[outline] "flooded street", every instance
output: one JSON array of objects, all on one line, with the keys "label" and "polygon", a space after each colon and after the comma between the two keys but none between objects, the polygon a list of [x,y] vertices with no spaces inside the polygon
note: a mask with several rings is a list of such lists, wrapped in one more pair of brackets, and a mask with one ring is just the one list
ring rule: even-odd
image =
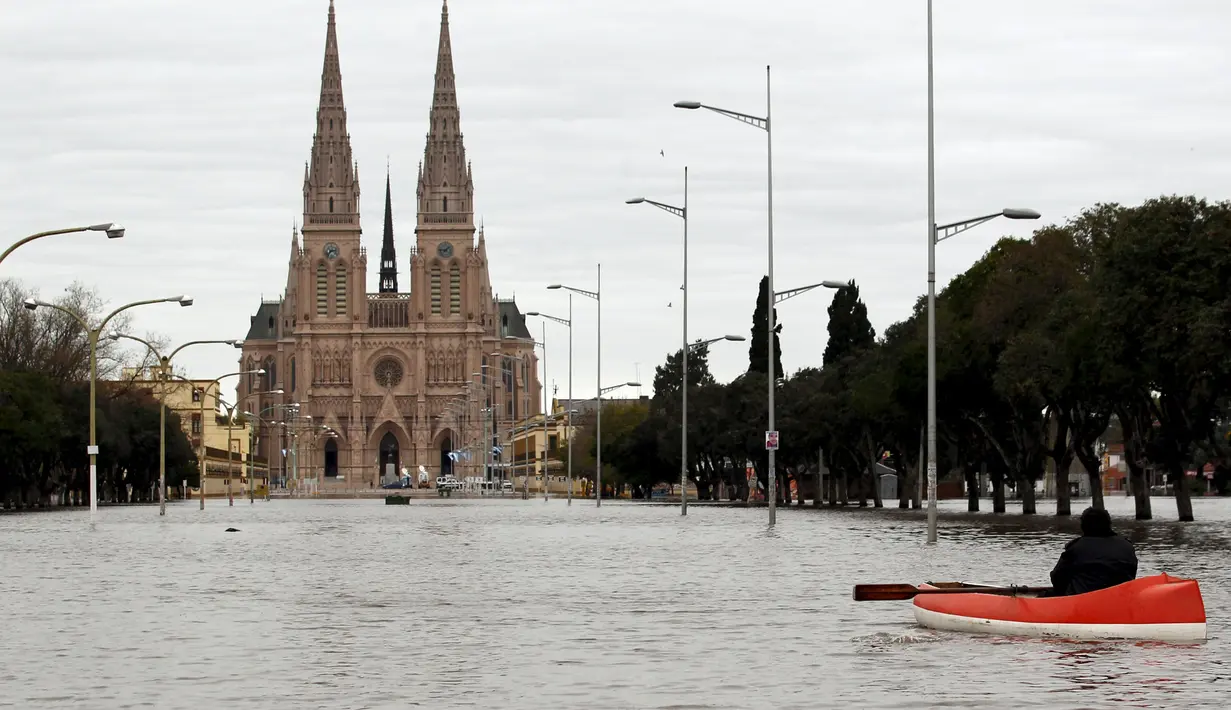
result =
[{"label": "flooded street", "polygon": [[[1201,580],[1211,640],[1189,645],[1031,641],[932,632],[915,626],[909,602],[854,603],[849,596],[854,583],[945,581],[1042,584],[1078,520],[961,514],[962,500],[943,506],[939,546],[925,546],[923,515],[896,511],[780,510],[777,529],[766,531],[766,510],[694,506],[683,520],[675,506],[515,500],[421,502],[387,507],[378,501],[219,502],[176,504],[160,519],[156,507],[102,509],[92,531],[85,511],[0,515],[0,707],[27,708],[540,708],[979,708],[1224,707],[1231,682],[1230,614],[1231,500],[1195,500],[1197,523],[1131,523],[1131,499],[1108,500],[1118,528],[1137,544],[1141,576],[1164,571]],[[1154,499],[1156,517],[1175,517],[1173,500]]]}]

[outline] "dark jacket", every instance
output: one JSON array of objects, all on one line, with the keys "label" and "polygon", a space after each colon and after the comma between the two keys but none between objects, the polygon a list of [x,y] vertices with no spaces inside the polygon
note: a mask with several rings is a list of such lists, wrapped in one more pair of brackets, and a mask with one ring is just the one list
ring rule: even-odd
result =
[{"label": "dark jacket", "polygon": [[1072,595],[1103,589],[1130,581],[1136,578],[1138,563],[1133,546],[1127,539],[1115,534],[1108,536],[1082,536],[1068,543],[1057,564],[1050,574],[1055,596]]}]

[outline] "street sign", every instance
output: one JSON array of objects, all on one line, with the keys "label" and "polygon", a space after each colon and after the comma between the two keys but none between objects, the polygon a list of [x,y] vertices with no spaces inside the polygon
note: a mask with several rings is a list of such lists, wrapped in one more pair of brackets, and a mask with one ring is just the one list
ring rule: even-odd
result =
[{"label": "street sign", "polygon": [[779,431],[767,431],[765,435],[765,446],[766,450],[778,450],[779,446]]}]

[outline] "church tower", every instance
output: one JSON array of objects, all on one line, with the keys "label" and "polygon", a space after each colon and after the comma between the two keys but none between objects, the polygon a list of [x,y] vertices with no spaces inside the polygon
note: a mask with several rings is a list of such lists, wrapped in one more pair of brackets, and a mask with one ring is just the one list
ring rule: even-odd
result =
[{"label": "church tower", "polygon": [[308,323],[323,321],[351,321],[359,317],[365,291],[366,261],[360,242],[359,200],[360,196],[357,168],[353,161],[343,96],[334,6],[330,0],[321,87],[310,161],[304,167],[302,243],[304,272],[299,281],[298,297],[301,320]]},{"label": "church tower", "polygon": [[423,161],[421,165],[417,190],[416,259],[412,266],[416,278],[414,288],[418,309],[429,320],[474,319],[477,305],[465,298],[467,261],[473,249],[474,229],[473,210],[473,184],[463,142],[455,83],[447,4],[445,0],[442,11],[434,89]]},{"label": "church tower", "polygon": [[391,200],[391,177],[387,171],[384,219],[379,280],[379,293],[398,293],[396,256],[393,233],[393,222]]}]

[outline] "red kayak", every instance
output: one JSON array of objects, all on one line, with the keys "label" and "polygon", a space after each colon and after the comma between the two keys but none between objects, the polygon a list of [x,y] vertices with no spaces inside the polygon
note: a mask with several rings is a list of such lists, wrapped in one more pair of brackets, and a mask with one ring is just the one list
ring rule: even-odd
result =
[{"label": "red kayak", "polygon": [[919,624],[933,629],[1032,637],[1061,637],[1073,639],[1134,639],[1168,641],[1193,641],[1206,639],[1206,613],[1197,581],[1161,575],[1141,578],[1109,588],[1078,595],[1059,597],[1008,596],[980,593],[977,586],[969,585],[972,593],[920,594],[914,598],[914,612]]}]

